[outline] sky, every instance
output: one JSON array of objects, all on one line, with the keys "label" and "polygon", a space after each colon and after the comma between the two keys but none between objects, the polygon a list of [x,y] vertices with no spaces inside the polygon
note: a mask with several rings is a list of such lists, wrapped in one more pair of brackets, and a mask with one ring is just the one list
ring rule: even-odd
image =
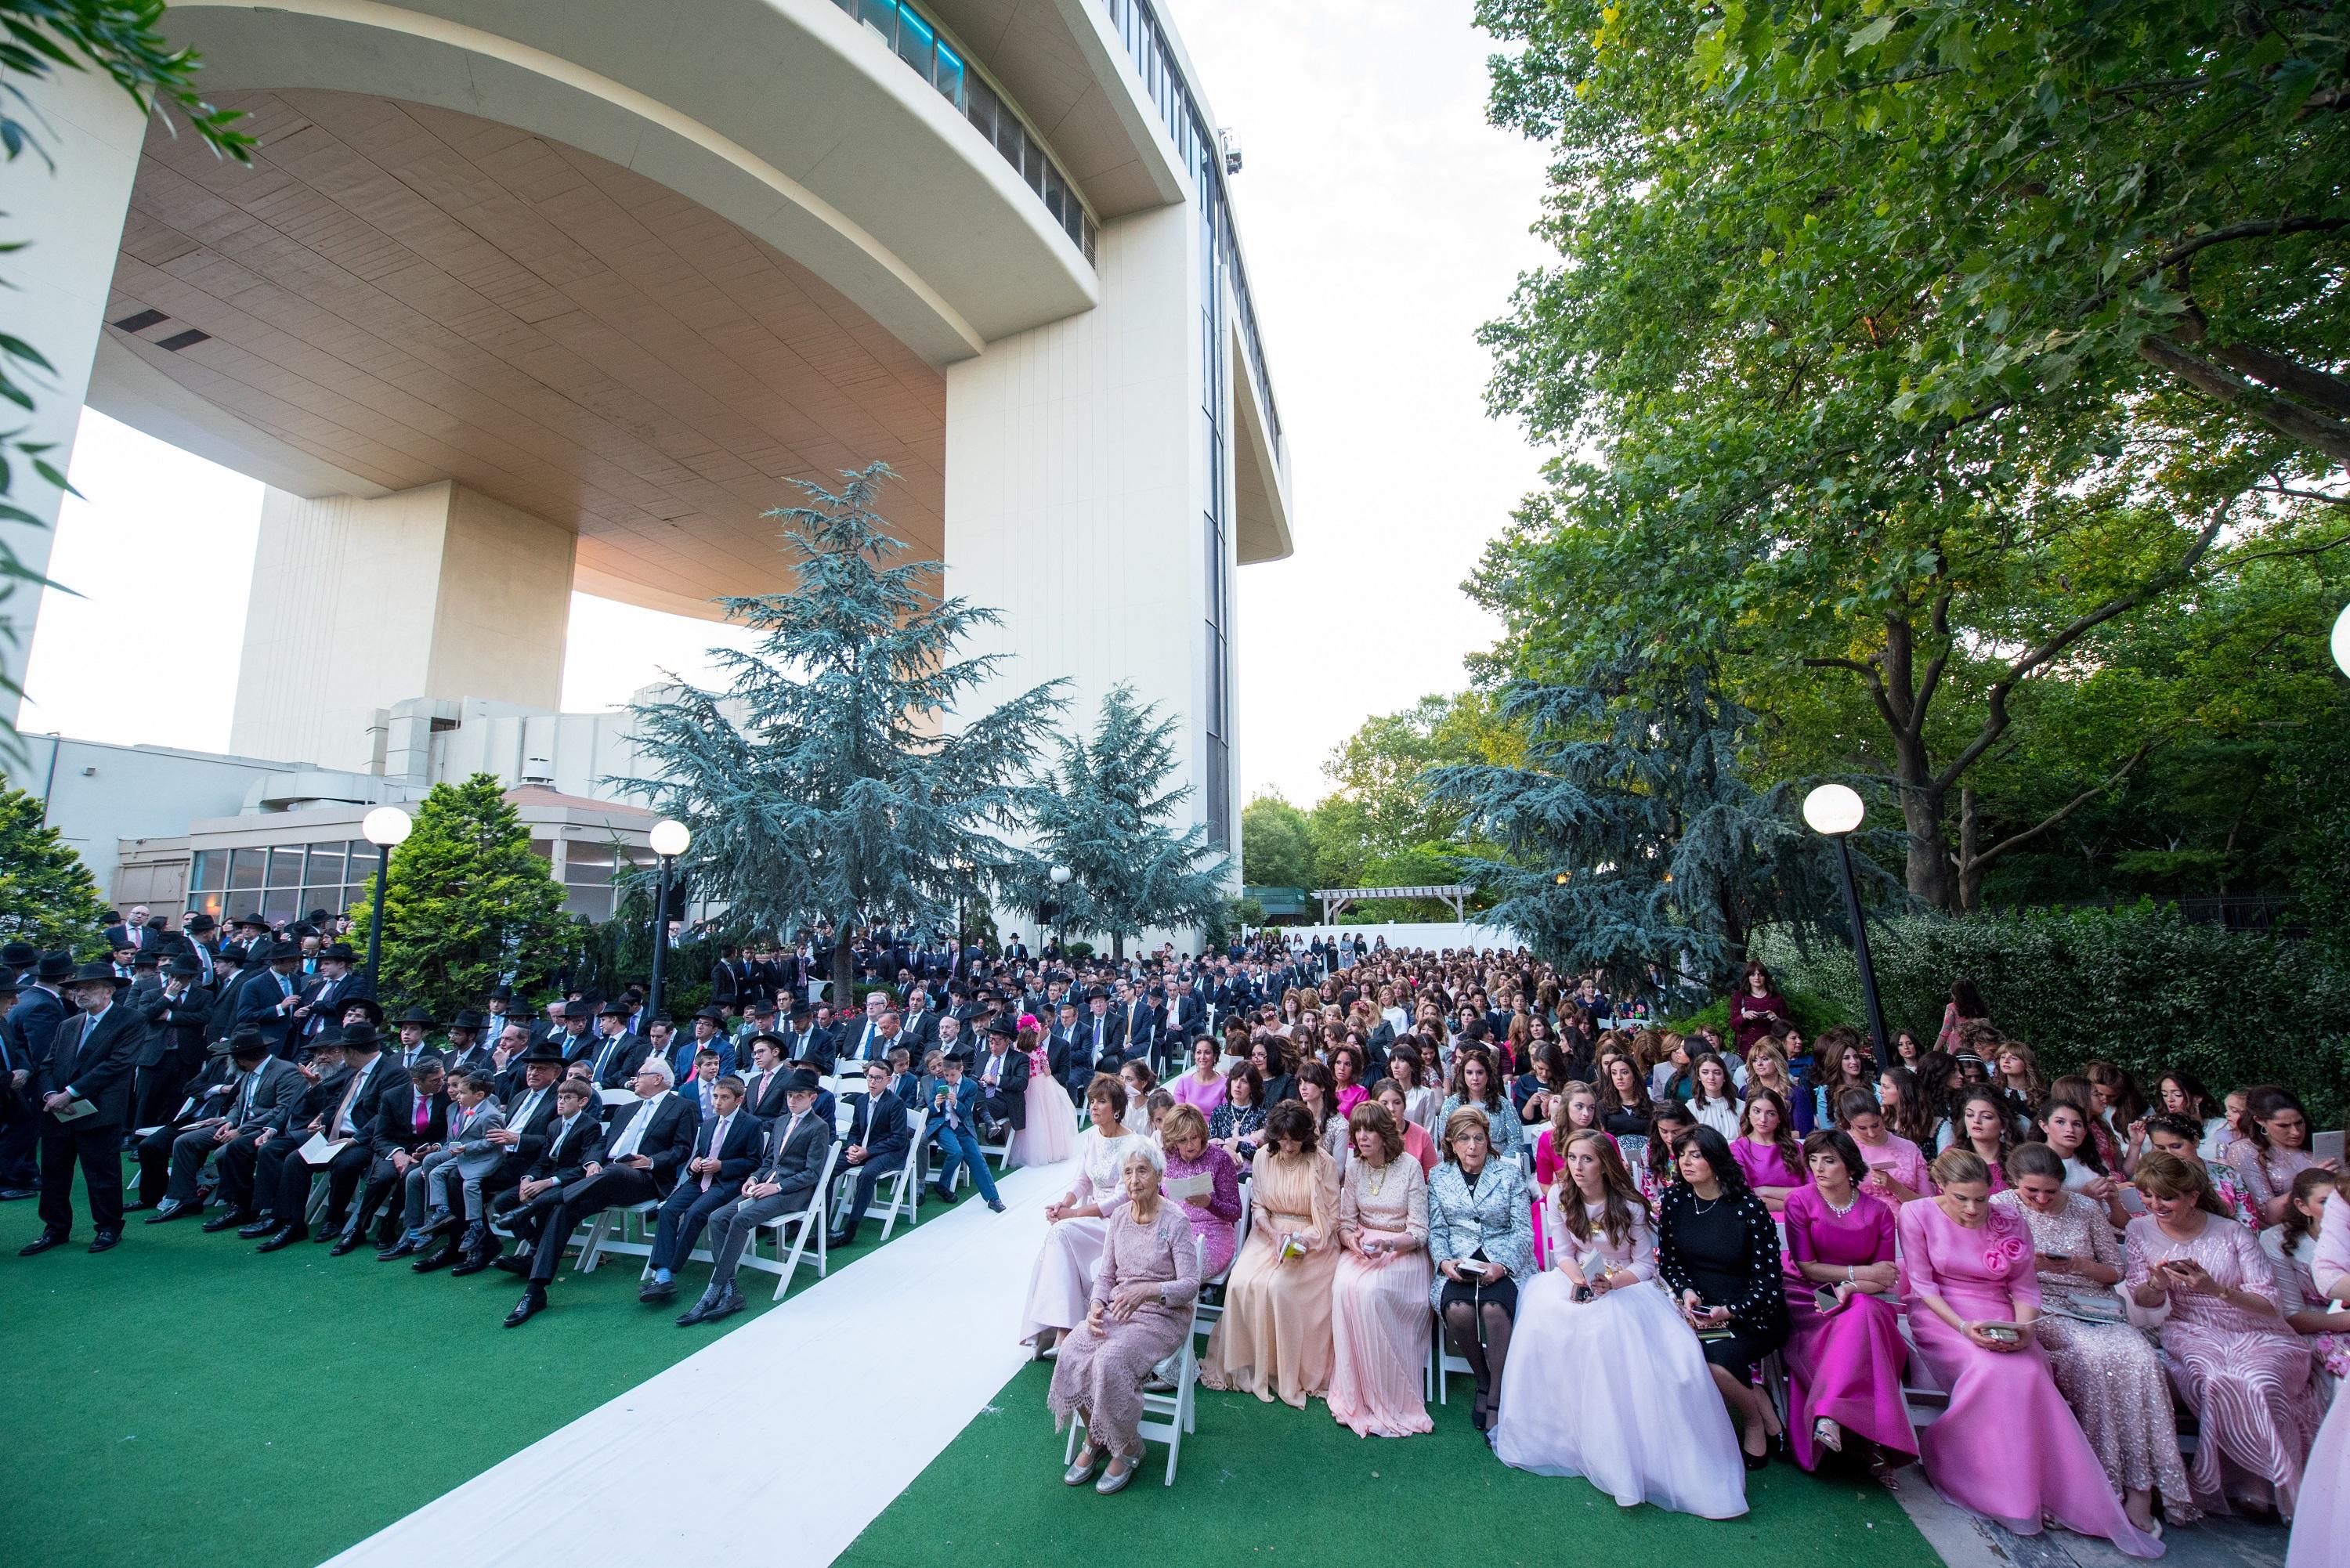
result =
[{"label": "sky", "polygon": [[[1222,124],[1238,135],[1245,165],[1231,187],[1290,455],[1294,556],[1237,574],[1236,686],[1243,798],[1274,789],[1304,805],[1327,792],[1322,763],[1365,719],[1464,685],[1463,657],[1491,644],[1496,626],[1459,591],[1483,547],[1537,480],[1541,458],[1513,423],[1488,419],[1482,399],[1491,363],[1475,330],[1503,312],[1517,275],[1544,260],[1529,231],[1543,186],[1541,150],[1484,122],[1486,36],[1471,27],[1466,0],[1165,0]],[[86,410],[70,472],[79,492],[62,510],[49,575],[78,595],[47,594],[33,639],[22,728],[97,740],[226,749],[262,486]],[[567,711],[612,708],[663,670],[703,678],[711,646],[742,641],[735,629],[575,594],[562,700]],[[141,679],[181,670],[190,651],[210,680]]]}]

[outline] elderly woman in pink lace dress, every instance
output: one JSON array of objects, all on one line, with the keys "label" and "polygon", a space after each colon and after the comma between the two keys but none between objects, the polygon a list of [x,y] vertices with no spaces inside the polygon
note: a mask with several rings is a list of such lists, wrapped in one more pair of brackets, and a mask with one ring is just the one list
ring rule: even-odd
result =
[{"label": "elderly woman in pink lace dress", "polygon": [[2282,1519],[2291,1520],[2323,1410],[2312,1382],[2311,1353],[2282,1316],[2275,1278],[2252,1232],[2223,1214],[2200,1168],[2158,1151],[2144,1155],[2133,1178],[2149,1212],[2132,1220],[2125,1236],[2126,1287],[2140,1309],[2168,1312],[2162,1332],[2165,1358],[2177,1389],[2199,1419],[2199,1440],[2188,1480],[2195,1504],[2210,1512],[2229,1512],[2231,1497],[2273,1508]]},{"label": "elderly woman in pink lace dress", "polygon": [[1087,1427],[1086,1439],[1063,1480],[1070,1486],[1083,1485],[1103,1469],[1095,1490],[1105,1495],[1124,1489],[1140,1461],[1144,1382],[1157,1365],[1180,1348],[1191,1330],[1199,1282],[1198,1244],[1182,1208],[1160,1197],[1164,1161],[1156,1146],[1138,1139],[1124,1155],[1119,1174],[1126,1201],[1107,1213],[1103,1250],[1085,1322],[1064,1335],[1047,1400],[1057,1428],[1074,1417]]}]

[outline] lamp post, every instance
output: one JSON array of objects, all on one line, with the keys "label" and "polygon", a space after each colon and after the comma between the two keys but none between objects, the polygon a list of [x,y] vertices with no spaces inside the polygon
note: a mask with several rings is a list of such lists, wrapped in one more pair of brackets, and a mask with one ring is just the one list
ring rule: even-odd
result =
[{"label": "lamp post", "polygon": [[1849,837],[1864,819],[1864,804],[1857,792],[1841,784],[1827,784],[1812,790],[1804,800],[1803,814],[1808,826],[1834,841],[1837,853],[1842,886],[1873,1047],[1880,1072],[1891,1064],[1888,1045],[1849,847]]},{"label": "lamp post", "polygon": [[2350,607],[2345,607],[2334,624],[2331,635],[2331,651],[2336,665],[2346,674],[2350,674]]},{"label": "lamp post", "polygon": [[1066,948],[1061,939],[1065,934],[1065,924],[1062,916],[1065,906],[1060,900],[1060,891],[1072,879],[1072,872],[1067,867],[1056,864],[1050,869],[1050,877],[1056,889],[1056,899],[1054,910],[1055,943]]},{"label": "lamp post", "polygon": [[379,865],[374,883],[368,954],[368,973],[370,984],[380,987],[380,961],[385,893],[391,848],[406,840],[412,828],[412,819],[397,806],[382,805],[368,812],[361,822],[362,837],[379,848]]},{"label": "lamp post", "polygon": [[648,1028],[660,1014],[669,929],[668,912],[671,875],[674,860],[690,847],[691,833],[685,824],[667,817],[655,825],[649,836],[650,846],[660,857],[652,963],[650,990],[644,1011]]}]

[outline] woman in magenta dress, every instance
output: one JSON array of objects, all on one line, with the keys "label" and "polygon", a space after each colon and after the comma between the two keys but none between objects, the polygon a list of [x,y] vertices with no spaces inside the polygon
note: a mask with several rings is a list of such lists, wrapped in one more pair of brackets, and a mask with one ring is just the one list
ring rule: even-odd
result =
[{"label": "woman in magenta dress", "polygon": [[2139,1308],[2169,1312],[2162,1329],[2163,1354],[2174,1386],[2199,1420],[2199,1441],[2187,1476],[2191,1497],[2206,1512],[2228,1512],[2231,1498],[2273,1508],[2282,1519],[2292,1520],[2308,1457],[2324,1413],[2313,1382],[2311,1352],[2282,1316],[2275,1278],[2253,1232],[2224,1215],[2200,1168],[2158,1151],[2144,1155],[2133,1178],[2149,1212],[2132,1220],[2125,1236],[2126,1287]]},{"label": "woman in magenta dress", "polygon": [[1180,1104],[1169,1111],[1159,1128],[1165,1162],[1166,1187],[1191,1221],[1201,1250],[1201,1280],[1213,1281],[1222,1274],[1236,1248],[1236,1224],[1243,1210],[1238,1165],[1226,1151],[1211,1141],[1208,1122],[1196,1106]]},{"label": "woman in magenta dress", "polygon": [[2044,1516],[2079,1533],[2105,1537],[2129,1556],[2158,1557],[2160,1542],[2132,1526],[2099,1460],[2054,1384],[2047,1358],[2031,1335],[2040,1300],[2030,1233],[2021,1218],[1991,1208],[1990,1171],[1972,1150],[1947,1150],[1931,1168],[1939,1196],[1902,1206],[1898,1221],[1910,1329],[1919,1358],[1950,1397],[1946,1412],[1920,1433],[1920,1457],[1929,1478],[1941,1494],[2022,1534],[2037,1534]]},{"label": "woman in magenta dress", "polygon": [[1745,1102],[1731,1152],[1751,1188],[1773,1215],[1783,1213],[1791,1192],[1805,1184],[1802,1153],[1794,1137],[1786,1103],[1774,1090],[1755,1088]]},{"label": "woman in magenta dress", "polygon": [[[1787,1241],[1787,1300],[1794,1329],[1783,1355],[1790,1379],[1789,1439],[1794,1458],[1807,1470],[1817,1466],[1821,1449],[1841,1453],[1847,1433],[1875,1444],[1887,1465],[1915,1458],[1918,1444],[1900,1387],[1908,1355],[1893,1299],[1898,1289],[1895,1207],[1858,1189],[1868,1169],[1852,1138],[1841,1131],[1819,1131],[1804,1139],[1804,1155],[1814,1181],[1789,1193],[1783,1215]],[[1825,1290],[1836,1297],[1835,1310],[1823,1312],[1815,1297]]]},{"label": "woman in magenta dress", "polygon": [[1865,1091],[1848,1091],[1839,1109],[1845,1129],[1849,1133],[1869,1170],[1861,1186],[1870,1195],[1897,1207],[1934,1191],[1927,1159],[1918,1145],[1891,1130],[1881,1106],[1864,1104]]}]

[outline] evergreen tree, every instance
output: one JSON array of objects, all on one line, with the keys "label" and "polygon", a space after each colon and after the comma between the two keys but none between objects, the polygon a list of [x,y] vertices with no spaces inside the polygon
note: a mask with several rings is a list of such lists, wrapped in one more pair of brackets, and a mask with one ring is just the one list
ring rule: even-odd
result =
[{"label": "evergreen tree", "polygon": [[877,462],[836,491],[797,481],[809,504],[774,511],[798,584],[791,593],[720,599],[728,618],[763,634],[754,651],[712,650],[728,680],[723,692],[681,687],[671,699],[631,708],[646,775],[612,781],[687,824],[695,836],[690,875],[700,898],[725,905],[735,929],[788,934],[800,924],[829,923],[836,998],[851,997],[850,940],[859,922],[947,923],[957,893],[1002,879],[1015,859],[995,834],[1018,823],[1036,733],[1065,707],[1056,681],[1037,687],[953,729],[945,721],[962,698],[995,675],[998,656],[962,657],[958,647],[972,630],[997,623],[997,612],[931,592],[937,562],[898,560],[907,550],[874,509],[891,470]]},{"label": "evergreen tree", "polygon": [[94,878],[78,856],[56,828],[43,825],[43,803],[27,792],[11,789],[0,779],[0,940],[27,942],[46,951],[67,950],[80,958],[94,958],[103,950],[102,918],[105,912]]},{"label": "evergreen tree", "polygon": [[1464,830],[1492,840],[1507,858],[1463,857],[1463,872],[1501,895],[1490,919],[1520,933],[1544,956],[1567,971],[1596,968],[1619,980],[1634,980],[1648,960],[1718,985],[1743,958],[1751,931],[1765,919],[1816,920],[1836,897],[1822,844],[1796,820],[1783,785],[1758,794],[1742,773],[1738,751],[1756,720],[1719,687],[1711,666],[1622,658],[1575,683],[1512,682],[1500,693],[1500,716],[1522,725],[1528,740],[1524,765],[1449,765],[1424,775],[1431,795],[1464,811]]},{"label": "evergreen tree", "polygon": [[[410,836],[391,853],[385,890],[381,967],[375,984],[383,1002],[421,1004],[445,1020],[458,1008],[475,1004],[489,989],[504,980],[524,994],[544,985],[564,955],[564,890],[551,878],[549,863],[531,850],[528,833],[494,776],[478,773],[461,784],[436,784],[418,808]],[[364,940],[372,910],[372,876],[350,912],[359,940]]]},{"label": "evergreen tree", "polygon": [[[1208,847],[1204,823],[1176,824],[1191,787],[1162,788],[1174,765],[1173,719],[1158,720],[1156,704],[1137,706],[1130,688],[1121,683],[1107,694],[1090,739],[1062,739],[1058,764],[1036,787],[1034,805],[1035,853],[1022,863],[1007,888],[1014,903],[1045,919],[1047,908],[1055,909],[1051,923],[1062,930],[1097,932],[1110,938],[1114,958],[1123,961],[1125,941],[1149,928],[1218,924],[1226,919],[1232,863]],[[1069,868],[1070,881],[1056,887],[1048,875],[1053,864]]]}]

